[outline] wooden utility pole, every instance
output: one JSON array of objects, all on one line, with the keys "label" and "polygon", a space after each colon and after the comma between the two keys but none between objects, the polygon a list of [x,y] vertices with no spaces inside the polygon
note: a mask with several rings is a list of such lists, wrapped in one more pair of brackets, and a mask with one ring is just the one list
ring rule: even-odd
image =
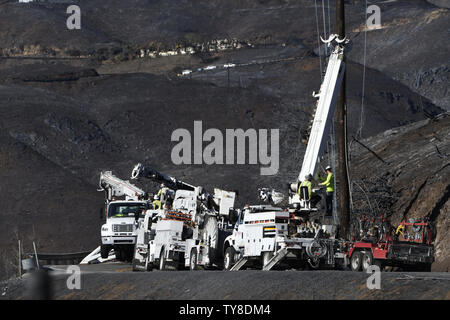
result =
[{"label": "wooden utility pole", "polygon": [[[349,192],[349,185],[347,167],[347,133],[346,100],[346,72],[345,72],[342,83],[337,104],[337,140],[338,162],[336,176],[339,187],[338,201],[339,217],[339,233],[340,237],[347,239],[349,238],[349,223],[350,219]],[[336,0],[336,19],[337,31],[340,39],[345,38],[345,19],[344,0]],[[344,55],[344,64],[346,61]]]}]

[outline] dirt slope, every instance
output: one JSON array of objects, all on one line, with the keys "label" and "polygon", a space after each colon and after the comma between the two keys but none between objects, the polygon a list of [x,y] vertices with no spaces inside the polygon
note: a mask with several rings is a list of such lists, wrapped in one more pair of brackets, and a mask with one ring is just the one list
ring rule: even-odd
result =
[{"label": "dirt slope", "polygon": [[436,261],[432,269],[442,271],[448,271],[450,266],[450,249],[449,245],[450,213],[450,114],[446,113],[435,119],[422,121],[406,126],[392,129],[364,140],[364,144],[376,153],[384,162],[376,158],[371,152],[360,146],[355,146],[352,158],[352,175],[357,179],[375,177],[382,177],[392,183],[393,191],[397,196],[393,204],[393,213],[390,221],[395,225],[404,219],[414,218],[414,219],[427,217],[436,224],[437,232],[435,240]]}]

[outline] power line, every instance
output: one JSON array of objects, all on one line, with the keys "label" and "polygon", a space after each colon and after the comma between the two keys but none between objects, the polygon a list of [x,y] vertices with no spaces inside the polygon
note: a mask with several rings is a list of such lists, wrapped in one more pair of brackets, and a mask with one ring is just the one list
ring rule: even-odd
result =
[{"label": "power line", "polygon": [[[324,35],[324,39],[327,39],[326,24],[325,10],[324,1],[326,0],[322,0],[322,13],[323,21]],[[324,44],[325,54],[325,58],[328,54],[327,53],[327,45]]]},{"label": "power line", "polygon": [[329,0],[327,0],[328,2],[328,24],[329,30],[328,34],[332,35],[331,34],[331,20],[330,16],[331,18],[330,5]]},{"label": "power line", "polygon": [[322,64],[321,53],[320,38],[319,21],[318,17],[317,4],[317,0],[315,0],[315,13],[316,23],[317,35],[318,47],[319,53],[318,51],[319,56],[320,66],[320,75],[322,81],[322,71],[323,73]]},{"label": "power line", "polygon": [[363,62],[363,71],[362,88],[361,107],[359,128],[356,135],[360,138],[362,137],[362,131],[364,123],[364,108],[365,88],[366,66],[366,60],[367,38],[367,0],[365,0],[365,18],[364,25],[365,23],[364,34],[364,41]]}]

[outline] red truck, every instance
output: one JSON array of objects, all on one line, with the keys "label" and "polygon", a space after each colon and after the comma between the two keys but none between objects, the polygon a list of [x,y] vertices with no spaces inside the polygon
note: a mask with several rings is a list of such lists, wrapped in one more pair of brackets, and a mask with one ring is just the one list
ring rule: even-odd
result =
[{"label": "red truck", "polygon": [[400,225],[394,230],[384,217],[377,219],[368,219],[363,216],[363,222],[366,226],[366,234],[360,240],[351,242],[347,254],[350,261],[350,267],[352,271],[366,271],[372,265],[378,265],[382,271],[385,267],[400,268],[405,271],[430,271],[434,258],[434,248],[432,241],[434,231],[431,223],[426,220],[415,222],[412,218],[408,221],[402,221]]}]

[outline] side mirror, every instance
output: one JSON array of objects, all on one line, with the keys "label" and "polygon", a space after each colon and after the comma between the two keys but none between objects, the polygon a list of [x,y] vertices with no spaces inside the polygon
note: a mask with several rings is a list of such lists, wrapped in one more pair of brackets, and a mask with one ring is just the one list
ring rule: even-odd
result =
[{"label": "side mirror", "polygon": [[105,217],[104,212],[105,212],[104,207],[101,207],[100,210],[100,216],[99,216],[101,221],[103,221]]},{"label": "side mirror", "polygon": [[138,221],[139,219],[140,214],[139,211],[136,211],[134,214],[135,221]]}]

